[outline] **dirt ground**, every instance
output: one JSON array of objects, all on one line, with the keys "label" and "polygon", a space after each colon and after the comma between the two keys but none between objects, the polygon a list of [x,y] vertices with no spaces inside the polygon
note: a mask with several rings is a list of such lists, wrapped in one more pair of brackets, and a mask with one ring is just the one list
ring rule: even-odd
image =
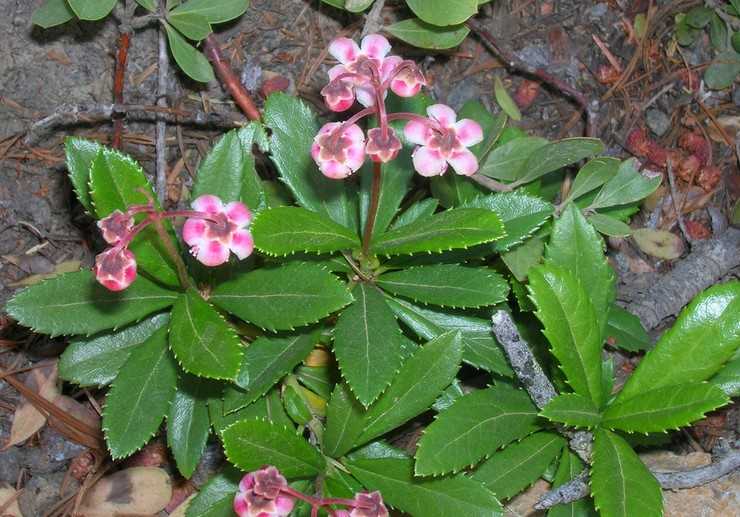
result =
[{"label": "dirt ground", "polygon": [[[72,133],[107,142],[111,136],[110,123],[80,124],[55,128],[31,144],[23,142],[32,123],[65,106],[92,106],[111,102],[117,23],[113,18],[99,23],[75,21],[47,31],[32,27],[29,19],[41,0],[0,0],[0,135],[0,306],[29,277],[48,274],[65,267],[90,266],[99,243],[90,222],[74,199],[63,162],[63,138]],[[650,48],[638,49],[629,36],[628,20],[647,9],[647,0],[599,2],[582,1],[498,0],[484,9],[479,21],[523,61],[543,67],[597,101],[597,133],[612,154],[626,158],[625,137],[632,128],[646,125],[665,146],[675,145],[681,127],[698,114],[690,109],[691,97],[679,86],[665,90],[683,67],[704,65],[712,59],[707,41],[671,56],[668,45],[673,25],[671,9],[657,21]],[[329,68],[324,53],[328,42],[342,31],[358,36],[363,24],[362,18],[339,12],[315,0],[252,0],[249,10],[239,21],[218,28],[224,52],[257,99],[266,82],[289,80],[288,92],[300,94],[323,112],[318,92]],[[494,111],[493,78],[498,75],[513,93],[524,79],[509,73],[472,34],[455,50],[427,56],[416,48],[398,51],[422,62],[436,99],[458,108],[468,99],[479,99]],[[19,503],[25,516],[42,516],[53,506],[70,460],[85,450],[47,427],[23,446],[0,451],[0,482],[26,487]],[[199,160],[219,133],[218,128],[168,127],[168,204],[175,205],[185,198]],[[518,125],[530,133],[553,138],[583,135],[584,125],[573,104],[559,92],[542,88]],[[157,84],[156,28],[148,28],[133,35],[123,98],[130,104],[155,105]],[[721,185],[690,217],[711,233],[726,225],[730,203],[740,195],[740,183],[732,147],[713,140],[714,161],[724,171]],[[609,254],[620,276],[623,296],[651,285],[657,274],[675,266],[676,261],[662,261],[649,257],[625,240],[612,240]],[[217,83],[200,87],[170,68],[168,105],[240,115]],[[720,437],[735,446],[740,424],[735,407],[721,411],[701,433],[691,431],[671,448],[677,452],[709,452]],[[24,367],[39,359],[57,356],[66,343],[15,331],[11,335],[17,341],[0,356],[2,366]],[[154,169],[154,124],[128,121],[122,149],[139,159],[149,173]],[[624,69],[637,56],[631,78],[606,100],[602,98],[611,86],[597,80],[599,69],[610,61],[594,40],[602,40]],[[0,380],[0,441],[5,441],[19,396],[12,387]],[[739,116],[740,88],[715,93],[706,103],[715,114]],[[720,491],[733,501],[717,512],[701,515],[726,515],[740,507],[737,477],[732,477]],[[389,0],[382,21],[389,22],[405,16],[396,3]],[[700,2],[656,2],[661,9],[673,3],[677,12]],[[711,500],[717,493],[710,490],[694,501]],[[628,372],[631,358],[621,358],[620,363]],[[3,319],[0,329],[11,324]]]}]

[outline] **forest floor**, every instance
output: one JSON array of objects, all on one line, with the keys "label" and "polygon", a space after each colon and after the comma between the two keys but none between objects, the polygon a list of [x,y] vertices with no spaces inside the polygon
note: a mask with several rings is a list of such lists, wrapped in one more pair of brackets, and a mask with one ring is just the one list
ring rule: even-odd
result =
[{"label": "forest floor", "polygon": [[[596,116],[593,134],[606,142],[609,155],[630,157],[628,136],[636,127],[665,149],[677,149],[682,133],[699,130],[711,145],[710,160],[722,172],[719,182],[698,176],[677,181],[677,197],[683,200],[686,235],[678,226],[667,186],[649,200],[648,209],[637,215],[632,225],[673,231],[675,259],[663,260],[650,255],[629,239],[609,239],[609,256],[620,277],[620,300],[626,305],[643,298],[660,276],[679,267],[695,251],[714,246],[732,218],[733,207],[740,194],[740,180],[735,143],[740,141],[740,87],[703,94],[696,84],[713,55],[706,36],[687,49],[673,45],[674,15],[702,2],[687,0],[657,3],[657,10],[648,12],[648,0],[621,0],[597,3],[574,0],[497,0],[482,10],[477,20],[524,63],[547,71],[579,89],[590,102]],[[64,164],[63,137],[73,134],[110,142],[111,123],[80,123],[38,132],[32,125],[49,114],[73,106],[94,106],[112,102],[114,56],[118,34],[115,19],[94,23],[74,21],[48,31],[32,26],[29,19],[41,0],[0,0],[0,161],[0,308],[18,288],[55,273],[91,266],[99,241],[88,218],[74,199]],[[266,92],[279,87],[305,98],[320,112],[326,112],[318,93],[327,74],[327,43],[338,34],[358,36],[365,20],[331,8],[315,0],[254,0],[244,17],[218,30],[224,53],[260,103]],[[584,118],[564,92],[534,83],[509,70],[472,33],[458,49],[430,55],[412,47],[399,52],[421,62],[436,99],[457,108],[470,99],[480,100],[494,112],[493,78],[499,76],[510,92],[536,94],[522,109],[523,120],[516,124],[529,133],[554,139],[585,134]],[[61,499],[60,492],[73,493],[78,485],[69,469],[84,464],[86,449],[47,425],[23,443],[0,448],[0,515],[13,509],[4,507],[3,484],[19,489],[18,503],[24,517],[50,515]],[[740,421],[736,404],[715,412],[675,438],[666,451],[645,453],[646,460],[667,468],[692,467],[709,462],[718,443],[737,447]],[[198,162],[223,129],[169,124],[167,136],[167,204],[173,207],[186,200]],[[737,472],[705,486],[666,494],[666,516],[740,516],[740,476]],[[137,31],[132,40],[124,92],[125,103],[152,106],[157,102],[157,29]],[[67,342],[21,331],[0,312],[0,369],[20,370],[57,357]],[[240,114],[218,83],[198,86],[170,68],[167,105],[189,110],[210,110],[239,118]],[[154,171],[154,124],[127,120],[122,149],[141,161],[147,171]],[[24,403],[15,388],[0,379],[0,443],[10,442],[12,420]],[[542,480],[508,505],[509,515],[536,515],[530,506],[548,485]],[[127,465],[169,465],[163,443],[156,443]],[[383,25],[405,16],[397,2],[388,1],[379,21]],[[67,393],[93,410],[100,401],[100,394],[83,391]],[[648,37],[638,42],[635,19],[638,14],[648,15]],[[738,275],[737,261],[717,270],[715,280]],[[621,356],[617,364],[625,376],[636,362],[634,357]],[[667,313],[650,333],[657,336],[674,314]],[[180,497],[193,487],[174,479]],[[218,453],[204,466],[202,476],[216,466]]]}]

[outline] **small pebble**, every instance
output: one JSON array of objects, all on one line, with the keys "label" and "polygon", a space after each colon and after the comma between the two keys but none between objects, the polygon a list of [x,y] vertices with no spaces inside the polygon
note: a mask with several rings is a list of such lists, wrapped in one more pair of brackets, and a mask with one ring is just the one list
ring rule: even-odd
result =
[{"label": "small pebble", "polygon": [[607,12],[609,6],[605,3],[599,3],[592,7],[589,12],[589,16],[592,18],[602,18]]},{"label": "small pebble", "polygon": [[649,109],[646,113],[646,124],[655,135],[659,137],[663,136],[671,127],[671,121],[669,116],[662,111],[657,109]]}]

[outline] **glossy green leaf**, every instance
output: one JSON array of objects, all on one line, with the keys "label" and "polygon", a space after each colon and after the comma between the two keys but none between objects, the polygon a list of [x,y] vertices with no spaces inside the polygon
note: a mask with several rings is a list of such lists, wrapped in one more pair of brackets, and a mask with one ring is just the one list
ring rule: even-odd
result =
[{"label": "glossy green leaf", "polygon": [[587,217],[587,221],[600,233],[608,236],[619,237],[626,237],[632,234],[632,230],[630,226],[616,218],[608,215],[596,212]]},{"label": "glossy green leaf", "polygon": [[244,203],[252,210],[260,210],[266,206],[267,202],[263,186],[255,169],[255,164],[252,152],[252,147],[260,132],[265,131],[258,123],[254,122],[240,129],[230,131],[221,137],[199,165],[191,197],[194,199],[202,195],[209,194],[215,195],[226,203],[233,201],[240,201]]},{"label": "glossy green leaf", "polygon": [[606,517],[659,517],[663,515],[662,494],[658,483],[626,441],[618,435],[606,430],[598,429],[595,433],[593,449],[593,463],[591,471],[591,490],[599,515]]},{"label": "glossy green leaf", "polygon": [[623,162],[619,167],[616,175],[612,176],[604,185],[590,205],[590,209],[595,209],[627,204],[634,202],[639,201],[648,196],[657,189],[660,184],[661,180],[660,176],[648,178],[639,173],[636,167],[637,163],[636,159],[631,159]]},{"label": "glossy green leaf", "polygon": [[519,121],[521,120],[522,116],[517,105],[508,92],[499,76],[494,76],[494,93],[496,101],[501,108],[512,120]]},{"label": "glossy green leaf", "polygon": [[273,93],[266,101],[263,119],[272,132],[270,143],[271,157],[279,172],[281,180],[286,184],[300,205],[309,210],[329,215],[333,220],[351,229],[357,228],[356,202],[347,182],[334,180],[324,177],[309,154],[313,139],[320,127],[315,116],[303,101],[283,93]]},{"label": "glossy green leaf", "polygon": [[522,175],[522,169],[526,161],[533,155],[535,151],[545,146],[549,143],[546,139],[538,137],[524,137],[511,140],[493,149],[482,164],[479,173],[496,179],[507,181],[513,181]]},{"label": "glossy green leaf", "polygon": [[429,184],[432,196],[437,199],[440,205],[445,208],[450,208],[457,207],[489,192],[477,183],[457,174],[451,173],[429,178]]},{"label": "glossy green leaf", "polygon": [[[563,485],[575,478],[583,470],[584,464],[578,457],[566,447],[564,447],[552,483],[553,488]],[[596,513],[593,507],[592,501],[588,498],[584,498],[570,503],[556,505],[548,510],[547,517],[596,517]]]},{"label": "glossy green leaf", "polygon": [[498,252],[504,252],[523,242],[547,222],[554,211],[552,204],[538,197],[518,191],[503,192],[485,196],[481,196],[465,204],[464,207],[489,209],[493,211],[501,218],[506,232],[506,236],[494,242],[492,246]]},{"label": "glossy green leaf", "polygon": [[231,465],[226,464],[223,470],[211,477],[205,485],[201,487],[196,496],[189,504],[184,517],[233,517],[234,513],[233,508],[233,503],[234,497],[238,489],[239,482],[244,474]]},{"label": "glossy green leaf", "polygon": [[113,9],[118,0],[67,0],[70,7],[80,20],[92,20],[92,21],[101,19],[108,15]]},{"label": "glossy green leaf", "polygon": [[456,25],[445,27],[441,27],[427,23],[417,18],[410,18],[387,26],[384,30],[399,39],[409,44],[417,47],[436,50],[447,49],[454,47],[460,44],[469,33],[469,29],[464,25]]},{"label": "glossy green leaf", "polygon": [[486,460],[477,467],[472,476],[476,480],[483,482],[499,499],[508,499],[526,488],[536,481],[559,454],[567,441],[557,433],[544,431],[532,434],[494,453]]},{"label": "glossy green leaf", "polygon": [[575,277],[588,295],[596,315],[599,330],[603,333],[609,310],[616,296],[615,273],[605,258],[605,246],[602,238],[586,220],[574,204],[569,204],[553,225],[549,244],[546,249],[546,262],[568,271]]},{"label": "glossy green leaf", "polygon": [[169,343],[173,353],[184,370],[198,376],[219,379],[234,380],[238,374],[244,350],[239,338],[234,330],[216,310],[195,291],[191,289],[182,295],[175,304],[171,312]]},{"label": "glossy green leaf", "polygon": [[419,219],[432,216],[435,212],[439,202],[434,198],[427,198],[413,204],[400,214],[397,217],[390,226],[390,229],[396,229],[411,223]]},{"label": "glossy green leaf", "polygon": [[[95,215],[95,210],[90,193],[90,174],[93,161],[102,149],[102,145],[97,142],[76,137],[66,137],[65,142],[66,165],[69,172],[69,177],[77,197],[80,203],[90,215]],[[63,2],[67,0],[60,0]]]},{"label": "glossy green leaf", "polygon": [[363,444],[399,426],[429,408],[443,389],[451,383],[458,370],[462,354],[462,342],[459,333],[446,333],[424,345],[412,357],[407,360],[395,375],[391,384],[366,413],[363,420],[363,433],[355,440],[355,445]]},{"label": "glossy green leaf", "polygon": [[119,330],[103,332],[89,338],[73,338],[60,357],[59,364],[59,376],[63,379],[84,386],[100,386],[108,384],[114,379],[134,348],[138,346],[151,336],[154,332],[169,321],[169,313],[161,313]]},{"label": "glossy green leaf", "polygon": [[721,368],[719,372],[708,381],[717,386],[725,392],[728,396],[735,397],[740,396],[740,349],[738,349],[733,357]]},{"label": "glossy green leaf", "polygon": [[650,348],[651,342],[649,337],[638,317],[620,307],[614,305],[610,308],[607,321],[606,332],[607,341],[612,345],[628,351],[634,352]]},{"label": "glossy green leaf", "polygon": [[554,142],[535,150],[523,165],[516,179],[519,184],[530,182],[546,174],[575,163],[585,158],[601,153],[604,149],[604,145],[601,140],[594,138],[577,137],[569,138]]},{"label": "glossy green leaf", "polygon": [[504,376],[512,376],[513,373],[501,348],[491,333],[490,321],[451,311],[419,307],[405,300],[393,298],[388,298],[387,302],[398,318],[405,324],[418,336],[424,339],[431,340],[450,330],[459,331],[463,342],[463,361],[473,366]]},{"label": "glossy green leaf", "polygon": [[303,263],[289,263],[280,267],[251,271],[216,287],[209,299],[216,305],[248,322],[273,331],[280,330],[288,330],[315,322],[349,304],[353,299],[346,287],[333,275],[320,266]]},{"label": "glossy green leaf", "polygon": [[419,302],[455,307],[478,307],[500,303],[506,300],[509,288],[505,279],[491,269],[467,267],[453,264],[441,264],[434,266],[422,266],[391,272],[380,276],[376,282],[383,289],[396,295],[407,297]]},{"label": "glossy green leaf", "polygon": [[354,13],[358,13],[363,11],[372,4],[374,0],[344,0],[344,7],[349,11]]},{"label": "glossy green leaf", "polygon": [[537,307],[536,316],[543,322],[544,332],[551,345],[552,352],[558,360],[568,382],[575,392],[591,399],[598,408],[605,401],[602,389],[601,354],[601,331],[598,325],[596,312],[584,287],[571,272],[551,265],[531,269],[529,276],[529,284],[530,294]]},{"label": "glossy green leaf", "polygon": [[540,415],[552,421],[565,424],[574,427],[584,427],[591,428],[599,424],[601,420],[601,413],[591,400],[591,399],[577,393],[562,393],[551,400],[541,411]]},{"label": "glossy green leaf", "polygon": [[259,398],[252,403],[234,412],[225,412],[223,400],[220,398],[209,398],[208,404],[209,410],[209,415],[213,429],[220,436],[224,429],[237,422],[246,419],[263,419],[284,426],[292,426],[293,424],[290,418],[287,414],[283,405],[279,387],[275,387],[268,392],[265,396]]},{"label": "glossy green leaf", "polygon": [[664,387],[642,392],[633,398],[627,399],[620,397],[605,410],[601,425],[607,428],[624,430],[630,432],[658,432],[681,427],[704,417],[706,413],[726,404],[730,401],[722,390],[710,383],[694,383]]},{"label": "glossy green leaf", "polygon": [[733,281],[713,286],[699,294],[680,314],[674,325],[662,335],[655,347],[646,354],[619,394],[617,401],[627,400],[647,391],[672,385],[701,382],[710,378],[731,358],[740,345],[740,282]]},{"label": "glossy green leaf", "polygon": [[464,515],[468,517],[502,517],[503,510],[495,495],[481,483],[466,476],[460,476],[438,479],[422,479],[414,476],[412,459],[363,459],[357,458],[345,463],[353,476],[360,480],[368,490],[379,490],[388,504],[414,517],[448,517],[454,515]]},{"label": "glossy green leaf", "polygon": [[205,448],[210,429],[210,422],[207,404],[209,392],[208,381],[184,373],[178,381],[175,395],[169,410],[169,415],[167,421],[167,443],[173,453],[179,473],[189,479],[193,474],[200,460]]},{"label": "glossy green leaf", "polygon": [[567,197],[564,203],[574,200],[600,187],[610,179],[616,175],[621,163],[619,159],[611,157],[601,156],[590,160],[580,169],[574,180]]},{"label": "glossy green leaf", "polygon": [[177,381],[177,366],[167,346],[167,327],[161,327],[140,346],[134,349],[112,384],[103,411],[102,426],[112,459],[118,459],[128,456],[145,445],[150,438],[157,432],[175,394]]},{"label": "glossy green leaf", "polygon": [[234,423],[222,432],[222,439],[226,455],[228,460],[242,470],[248,472],[261,468],[265,465],[273,465],[287,478],[293,478],[314,476],[322,472],[325,466],[325,459],[319,452],[300,436],[293,431],[284,426],[258,419],[246,419]]},{"label": "glossy green leaf", "polygon": [[335,388],[327,407],[327,414],[326,425],[323,440],[324,453],[328,456],[334,458],[339,458],[352,449],[356,441],[362,433],[365,425],[363,418],[365,410],[352,393],[346,383],[338,383]]},{"label": "glossy green leaf", "polygon": [[178,12],[175,10],[167,15],[168,22],[183,35],[190,40],[200,41],[206,38],[212,31],[211,26],[208,21],[204,16],[191,12]]},{"label": "glossy green leaf", "polygon": [[325,400],[329,400],[334,384],[334,369],[329,366],[311,366],[299,365],[295,372],[297,377],[301,384],[315,393]]},{"label": "glossy green leaf", "polygon": [[530,270],[542,261],[545,247],[542,238],[535,236],[501,254],[501,259],[511,272],[516,280],[520,282],[525,282]]},{"label": "glossy green leaf", "polygon": [[342,312],[337,321],[334,331],[334,352],[342,374],[359,401],[366,407],[379,396],[390,382],[401,364],[401,334],[393,313],[386,303],[383,295],[376,287],[360,282],[353,290],[354,302]]},{"label": "glossy green leaf", "polygon": [[195,14],[204,18],[210,23],[220,23],[232,20],[242,15],[247,9],[249,5],[249,0],[219,0],[217,3],[212,0],[187,0],[171,11],[169,15]]},{"label": "glossy green leaf", "polygon": [[74,13],[70,8],[66,0],[47,0],[44,4],[36,9],[33,13],[31,20],[32,23],[45,29],[65,23],[75,17]]},{"label": "glossy green leaf", "polygon": [[426,428],[425,432],[417,446],[415,469],[415,475],[437,475],[461,470],[476,463],[491,454],[498,448],[518,439],[523,438],[537,429],[537,410],[531,401],[526,391],[513,388],[503,384],[488,389],[478,390],[461,397],[448,409],[438,415],[436,420]]},{"label": "glossy green leaf", "polygon": [[447,0],[405,0],[409,7],[419,18],[428,23],[439,26],[446,26],[459,24],[465,21],[476,13],[478,8],[478,4],[477,0],[456,0],[454,3]]},{"label": "glossy green leaf", "polygon": [[409,254],[420,252],[439,252],[456,248],[463,248],[496,240],[505,236],[505,232],[502,222],[496,214],[488,210],[469,208],[460,208],[445,211],[388,232],[384,234],[374,241],[373,251],[379,254],[386,255]]},{"label": "glossy green leaf", "polygon": [[255,246],[262,252],[273,255],[286,255],[296,252],[311,252],[322,253],[352,249],[360,246],[359,240],[356,234],[348,228],[333,221],[325,215],[298,207],[285,206],[270,209],[263,212],[253,222],[251,229],[255,242]]},{"label": "glossy green leaf", "polygon": [[172,305],[177,299],[177,293],[162,288],[141,276],[126,290],[119,292],[111,292],[98,283],[90,271],[83,271],[63,274],[20,291],[4,306],[7,313],[21,324],[41,333],[56,335],[92,334],[107,329],[115,329],[140,319],[147,315]]},{"label": "glossy green leaf", "polygon": [[245,350],[239,375],[245,382],[238,382],[242,387],[228,386],[224,395],[224,411],[229,414],[250,404],[262,396],[284,376],[295,368],[295,366],[305,359],[313,348],[317,340],[316,332],[312,330],[283,337],[260,337],[248,345]]},{"label": "glossy green leaf", "polygon": [[182,71],[192,79],[196,81],[206,83],[215,79],[214,73],[212,68],[206,57],[186,40],[178,31],[165,21],[164,25],[167,34],[170,50],[176,62]]},{"label": "glossy green leaf", "polygon": [[[98,219],[105,217],[116,210],[125,211],[129,206],[149,204],[149,200],[142,190],[154,197],[153,191],[140,165],[130,157],[112,149],[103,149],[92,162],[90,173],[90,183],[91,195]],[[179,285],[174,265],[168,255],[154,227],[150,226],[139,233],[128,247],[136,257],[138,268],[171,287]],[[172,245],[177,246],[173,240]]]}]

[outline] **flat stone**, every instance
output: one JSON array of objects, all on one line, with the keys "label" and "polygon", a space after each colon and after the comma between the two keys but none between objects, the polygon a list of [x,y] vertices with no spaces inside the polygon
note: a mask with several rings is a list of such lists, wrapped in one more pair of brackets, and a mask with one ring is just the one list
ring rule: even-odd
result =
[{"label": "flat stone", "polygon": [[670,117],[662,111],[657,109],[649,109],[646,113],[646,124],[655,135],[662,136],[670,129],[671,125]]},{"label": "flat stone", "polygon": [[684,455],[679,455],[669,451],[654,451],[640,454],[642,461],[652,470],[666,472],[688,470],[707,465],[711,463],[712,459],[710,454],[703,452],[694,452]]},{"label": "flat stone", "polygon": [[505,505],[504,512],[504,517],[540,517],[547,514],[543,511],[534,510],[534,505],[545,493],[549,491],[551,485],[546,481],[540,479],[529,488],[512,499]]}]

